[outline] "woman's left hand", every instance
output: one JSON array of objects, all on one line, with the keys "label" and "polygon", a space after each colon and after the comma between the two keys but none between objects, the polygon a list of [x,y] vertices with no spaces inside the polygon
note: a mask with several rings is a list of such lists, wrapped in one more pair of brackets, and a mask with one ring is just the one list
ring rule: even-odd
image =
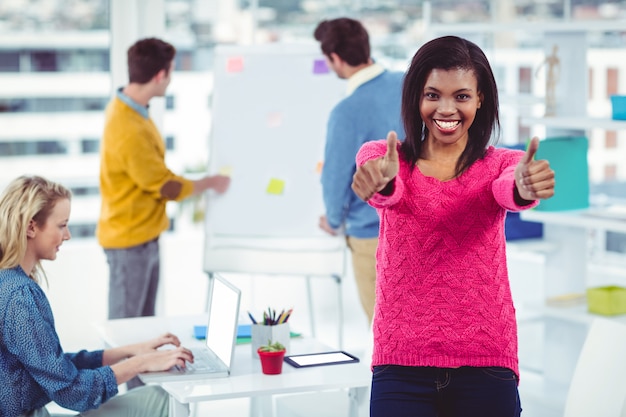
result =
[{"label": "woman's left hand", "polygon": [[539,141],[538,137],[533,137],[524,156],[518,164],[515,170],[515,184],[520,197],[525,200],[530,201],[540,199],[548,199],[554,195],[555,181],[555,172],[551,169],[548,160],[534,160],[535,153],[537,152],[539,145]]},{"label": "woman's left hand", "polygon": [[181,345],[179,338],[175,335],[171,333],[166,333],[158,337],[138,344],[137,343],[134,355],[138,355],[154,351],[163,346],[168,345],[173,345],[177,347]]}]

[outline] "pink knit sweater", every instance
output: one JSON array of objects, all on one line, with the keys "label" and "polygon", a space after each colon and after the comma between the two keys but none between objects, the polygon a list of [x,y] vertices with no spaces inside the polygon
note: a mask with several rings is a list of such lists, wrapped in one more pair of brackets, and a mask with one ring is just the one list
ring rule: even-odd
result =
[{"label": "pink knit sweater", "polygon": [[[516,205],[513,198],[514,170],[524,152],[490,147],[484,159],[477,161],[458,178],[444,182],[422,175],[418,167],[411,172],[407,163],[401,159],[393,194],[389,196],[376,195],[369,201],[380,216],[380,235],[377,256],[377,281],[375,314],[373,323],[374,343],[372,366],[387,364],[411,366],[453,367],[468,366],[499,366],[511,369],[519,376],[515,311],[510,291],[506,261],[504,226],[506,210],[517,211],[535,206],[538,202],[523,207]],[[361,165],[370,159],[382,157],[386,150],[386,141],[366,142],[357,155],[357,164]]]}]

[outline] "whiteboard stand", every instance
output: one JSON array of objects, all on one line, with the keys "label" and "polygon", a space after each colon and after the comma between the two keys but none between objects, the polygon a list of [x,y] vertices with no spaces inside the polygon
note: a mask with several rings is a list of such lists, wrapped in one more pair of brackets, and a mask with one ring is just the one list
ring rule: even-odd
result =
[{"label": "whiteboard stand", "polygon": [[[335,281],[337,290],[338,320],[338,348],[343,349],[343,335],[344,319],[342,282],[345,275],[346,257],[346,248],[345,241],[342,237],[304,240],[296,239],[255,238],[244,239],[240,237],[232,238],[206,236],[204,270],[210,278],[214,272],[223,272],[268,275],[296,275],[304,277],[306,287],[312,337],[316,338],[316,329],[311,282],[311,278],[317,276],[330,277]],[[204,307],[208,311],[208,296]]]},{"label": "whiteboard stand", "polygon": [[[343,304],[342,277],[338,275],[331,275],[337,285],[338,324],[338,347],[343,350],[343,335],[344,313]],[[311,333],[311,337],[315,339],[317,335],[314,311],[311,282],[312,275],[305,275],[306,283],[307,301],[309,312]],[[208,311],[209,307],[209,298],[208,293],[205,304],[205,311]],[[207,272],[210,282],[213,272]]]},{"label": "whiteboard stand", "polygon": [[[335,281],[337,285],[337,293],[338,301],[337,299],[338,311],[338,345],[340,349],[343,349],[343,326],[344,320],[343,297],[342,285],[343,277],[339,275],[330,275]],[[309,275],[306,276],[307,298],[309,309],[310,324],[312,337],[316,339],[316,327],[314,315],[313,301],[311,285],[310,281],[312,277]]]}]

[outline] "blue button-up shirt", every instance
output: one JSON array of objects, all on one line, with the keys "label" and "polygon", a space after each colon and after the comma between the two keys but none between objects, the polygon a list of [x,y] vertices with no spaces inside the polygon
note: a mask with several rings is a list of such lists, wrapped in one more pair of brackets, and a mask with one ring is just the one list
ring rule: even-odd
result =
[{"label": "blue button-up shirt", "polygon": [[83,411],[96,408],[118,393],[118,388],[114,373],[109,366],[102,366],[103,351],[64,353],[54,326],[54,320],[49,303],[40,286],[26,275],[20,266],[0,271],[0,417],[14,417],[42,407],[52,400],[66,408],[78,411]]}]

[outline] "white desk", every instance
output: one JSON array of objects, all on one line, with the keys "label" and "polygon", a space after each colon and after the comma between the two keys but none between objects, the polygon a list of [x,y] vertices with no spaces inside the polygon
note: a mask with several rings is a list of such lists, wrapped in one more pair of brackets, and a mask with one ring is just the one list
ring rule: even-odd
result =
[{"label": "white desk", "polygon": [[[160,385],[170,394],[170,417],[189,416],[189,404],[197,402],[248,397],[251,398],[250,415],[269,417],[275,414],[271,395],[310,392],[347,388],[350,402],[349,413],[350,417],[357,417],[359,413],[359,404],[364,400],[371,382],[371,373],[368,359],[361,363],[296,369],[287,364],[283,364],[283,373],[278,375],[262,375],[260,361],[252,358],[251,349],[249,343],[236,346],[232,372],[229,377],[192,381],[168,382]],[[155,337],[164,332],[169,331],[177,335],[185,346],[190,347],[203,343],[193,337],[193,326],[206,322],[206,315],[196,316],[164,317],[152,317],[111,320],[95,325],[107,345],[112,347],[133,343]],[[292,338],[290,345],[290,354],[318,352],[333,349],[311,338]]]}]

